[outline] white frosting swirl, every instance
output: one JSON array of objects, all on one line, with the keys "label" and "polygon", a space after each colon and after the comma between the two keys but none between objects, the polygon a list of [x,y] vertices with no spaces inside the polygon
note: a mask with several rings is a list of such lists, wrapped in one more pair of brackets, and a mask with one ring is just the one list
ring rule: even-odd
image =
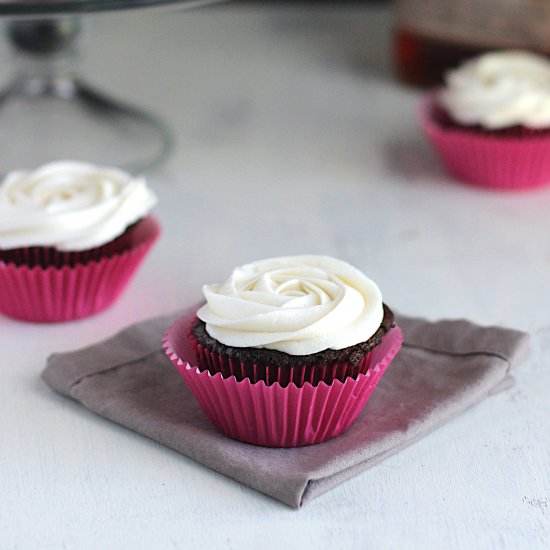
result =
[{"label": "white frosting swirl", "polygon": [[519,125],[534,128],[550,128],[550,62],[545,58],[531,53],[519,51],[500,51],[486,54],[467,62],[457,69],[447,74],[447,86],[441,96],[442,104],[456,121],[465,125],[478,124],[488,129],[499,129]]},{"label": "white frosting swirl", "polygon": [[121,170],[75,161],[59,161],[45,165],[32,172],[18,171],[8,174],[0,185],[0,249],[7,249],[34,246],[50,246],[62,250],[82,250],[102,245],[122,234],[126,228],[149,212],[156,202],[156,198],[143,178],[134,178]]},{"label": "white frosting swirl", "polygon": [[224,284],[204,285],[203,290],[207,302],[196,314],[206,325],[206,330],[211,337],[228,346],[266,348],[281,351],[291,355],[306,355],[329,349],[342,349],[367,340],[378,330],[383,318],[382,296],[376,284],[356,268],[345,262],[326,256],[304,255],[262,260],[236,268]]}]

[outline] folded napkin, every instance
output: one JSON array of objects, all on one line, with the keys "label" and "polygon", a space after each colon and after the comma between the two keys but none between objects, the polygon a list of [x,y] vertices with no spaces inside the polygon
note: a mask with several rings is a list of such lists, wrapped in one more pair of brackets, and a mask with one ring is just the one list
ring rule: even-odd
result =
[{"label": "folded napkin", "polygon": [[162,351],[161,339],[168,326],[185,311],[135,324],[106,341],[74,352],[51,355],[42,377],[53,389],[76,400],[95,413],[153,439],[215,470],[296,508],[340,483],[349,479],[417,440],[459,413],[510,383],[509,370],[526,357],[529,341],[528,334],[499,327],[481,327],[465,320],[432,322],[398,315],[397,322],[404,331],[404,345],[355,423],[346,433],[330,441],[313,446],[290,449],[265,448],[242,443],[228,438],[216,430],[207,419],[183,380]]}]

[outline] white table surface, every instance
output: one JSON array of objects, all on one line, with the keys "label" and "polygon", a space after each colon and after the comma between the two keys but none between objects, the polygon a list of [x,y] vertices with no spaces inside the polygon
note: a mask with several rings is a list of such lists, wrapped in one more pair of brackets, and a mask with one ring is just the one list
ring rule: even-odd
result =
[{"label": "white table surface", "polygon": [[[454,183],[444,172],[414,124],[414,109],[420,95],[393,80],[390,67],[390,15],[387,8],[343,7],[339,9],[229,4],[190,12],[149,12],[98,18],[90,38],[85,71],[107,90],[131,97],[167,118],[180,136],[178,150],[169,163],[149,179],[160,197],[157,213],[164,225],[163,237],[121,300],[110,310],[86,321],[44,327],[0,318],[1,367],[0,400],[0,548],[33,549],[268,548],[399,548],[550,548],[550,189],[526,194],[494,194]],[[379,283],[387,303],[404,313],[436,318],[466,317],[483,324],[500,324],[532,333],[532,357],[517,369],[515,387],[480,404],[411,447],[295,511],[144,438],[104,420],[50,390],[38,377],[49,354],[92,344],[132,322],[197,301],[202,283],[221,281],[235,265],[264,257],[305,252],[330,254],[356,264]]]}]

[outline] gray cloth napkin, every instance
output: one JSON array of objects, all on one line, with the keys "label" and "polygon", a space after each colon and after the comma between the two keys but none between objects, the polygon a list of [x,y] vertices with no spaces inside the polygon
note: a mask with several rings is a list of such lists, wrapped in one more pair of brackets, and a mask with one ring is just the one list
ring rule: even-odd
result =
[{"label": "gray cloth napkin", "polygon": [[161,349],[161,339],[166,328],[183,312],[176,313],[134,325],[106,341],[74,352],[52,355],[43,374],[44,380],[55,390],[76,400],[95,413],[157,441],[223,474],[296,508],[372,466],[422,437],[467,408],[511,384],[510,369],[526,357],[529,343],[528,334],[499,327],[481,327],[464,320],[432,322],[398,315],[397,322],[404,331],[404,345],[355,423],[345,434],[322,444],[292,449],[272,449],[240,443],[221,434],[210,424],[179,374]]}]

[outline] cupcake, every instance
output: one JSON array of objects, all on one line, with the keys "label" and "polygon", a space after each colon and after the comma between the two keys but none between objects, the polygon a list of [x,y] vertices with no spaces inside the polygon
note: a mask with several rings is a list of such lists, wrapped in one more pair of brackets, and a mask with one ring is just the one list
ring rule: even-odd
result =
[{"label": "cupcake", "polygon": [[149,213],[157,201],[143,178],[135,178],[118,169],[102,167],[75,161],[60,161],[45,165],[34,171],[18,171],[8,174],[0,184],[0,312],[17,319],[39,322],[67,321],[92,315],[108,307],[120,294],[159,235],[160,225]]},{"label": "cupcake", "polygon": [[420,115],[421,124],[450,173],[465,182],[484,187],[503,190],[518,190],[542,186],[550,183],[550,60],[531,53],[519,51],[501,51],[489,53],[468,61],[455,70],[447,74],[445,87],[430,94],[421,106]]},{"label": "cupcake", "polygon": [[226,435],[245,442],[267,446],[288,447],[317,443],[339,435],[352,424],[401,345],[401,331],[394,324],[392,311],[383,303],[379,287],[359,270],[343,261],[328,257],[311,255],[267,259],[236,268],[224,284],[204,285],[205,304],[196,311],[179,319],[166,333],[164,343],[166,352],[185,380],[210,420]]}]

